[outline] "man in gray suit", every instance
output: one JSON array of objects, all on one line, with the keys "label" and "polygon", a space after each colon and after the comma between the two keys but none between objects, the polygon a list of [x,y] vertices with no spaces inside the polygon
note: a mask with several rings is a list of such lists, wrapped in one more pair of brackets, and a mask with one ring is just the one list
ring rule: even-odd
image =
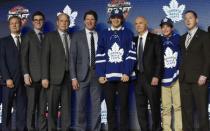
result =
[{"label": "man in gray suit", "polygon": [[33,27],[34,29],[26,34],[21,45],[21,60],[22,68],[24,76],[24,82],[26,87],[27,95],[27,127],[29,131],[34,131],[35,129],[35,120],[36,112],[38,112],[39,124],[39,130],[43,131],[47,130],[47,126],[45,114],[46,104],[46,93],[44,88],[42,88],[41,83],[41,55],[42,41],[44,36],[43,33],[42,29],[44,24],[45,17],[43,13],[39,11],[36,11],[32,16],[32,21]]},{"label": "man in gray suit", "polygon": [[48,130],[51,131],[56,131],[57,127],[57,113],[59,105],[60,103],[61,107],[61,130],[64,131],[68,131],[70,127],[70,102],[71,82],[69,72],[70,72],[69,67],[69,56],[70,40],[70,36],[67,32],[70,22],[69,16],[64,13],[62,13],[57,16],[57,20],[56,22],[57,26],[57,30],[53,32],[46,34],[43,45],[42,52],[42,87],[47,88],[48,106]]},{"label": "man in gray suit", "polygon": [[79,131],[83,131],[87,130],[87,115],[86,117],[87,111],[87,102],[90,94],[91,112],[91,131],[100,131],[100,115],[101,107],[100,109],[101,97],[101,89],[98,82],[97,78],[95,74],[95,53],[97,48],[98,36],[97,31],[96,33],[95,28],[97,20],[97,15],[95,11],[89,10],[91,11],[87,11],[84,15],[84,19],[85,29],[74,34],[72,38],[72,40],[70,52],[70,64],[72,83],[73,88],[76,92],[76,130]]}]

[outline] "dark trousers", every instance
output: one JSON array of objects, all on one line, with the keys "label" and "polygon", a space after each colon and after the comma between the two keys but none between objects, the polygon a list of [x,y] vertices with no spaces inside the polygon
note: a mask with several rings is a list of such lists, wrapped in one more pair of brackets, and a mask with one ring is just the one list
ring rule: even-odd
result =
[{"label": "dark trousers", "polygon": [[195,109],[198,116],[199,127],[199,131],[209,131],[208,114],[208,88],[207,84],[202,86],[198,86],[197,83],[188,83],[184,81],[181,81],[180,84],[180,91],[182,108],[182,112],[183,130],[186,131],[194,131],[194,119],[193,117],[195,113]]},{"label": "dark trousers", "polygon": [[[87,130],[88,120],[88,116],[90,116],[91,120],[90,118],[91,131],[100,131],[101,125],[101,88],[98,82],[98,79],[95,74],[95,70],[91,69],[90,69],[87,77],[85,81],[79,82],[80,86],[79,90],[76,91],[76,131],[85,131]],[[87,113],[88,107],[91,109],[90,115]],[[90,106],[88,104],[88,103],[90,99]]]},{"label": "dark trousers", "polygon": [[[12,113],[11,115],[12,107],[13,107],[15,107],[16,111],[16,130],[19,131],[24,131],[26,128],[26,97],[26,92],[25,88],[23,84],[23,80],[22,80],[15,82],[15,87],[11,89],[7,87],[3,87],[3,92],[2,101],[3,105],[2,116],[2,131],[11,131],[11,119]],[[13,103],[15,103],[15,105],[13,106]]]},{"label": "dark trousers", "polygon": [[47,97],[46,93],[46,89],[42,88],[41,82],[40,81],[38,82],[33,82],[31,86],[26,87],[27,91],[27,101],[28,99],[27,106],[27,127],[28,131],[35,131],[35,116],[39,117],[38,118],[38,127],[39,131],[47,131],[47,124],[46,111]]},{"label": "dark trousers", "polygon": [[141,130],[142,131],[149,131],[149,121],[148,116],[149,118],[148,109],[148,100],[150,105],[151,110],[152,122],[152,131],[160,131],[162,130],[161,125],[161,120],[160,105],[160,101],[161,89],[159,86],[155,87],[152,87],[150,83],[152,82],[150,81],[148,81],[143,73],[138,73],[137,75],[137,79],[135,83],[135,89],[136,103],[138,119]]},{"label": "dark trousers", "polygon": [[68,72],[65,72],[65,75],[62,83],[58,85],[51,84],[48,90],[47,89],[48,105],[48,131],[56,131],[57,129],[57,120],[59,104],[61,105],[61,130],[64,131],[68,131],[70,128],[70,112],[71,90],[71,84],[70,77]]},{"label": "dark trousers", "polygon": [[[108,127],[108,131],[128,131],[128,102],[129,84],[127,83],[125,83],[118,81],[114,82],[107,82],[107,83],[103,85],[104,95],[105,93],[105,99],[107,107],[107,113]],[[117,130],[117,126],[116,107],[116,93],[118,93],[119,101],[120,113],[119,128],[121,129]]]}]

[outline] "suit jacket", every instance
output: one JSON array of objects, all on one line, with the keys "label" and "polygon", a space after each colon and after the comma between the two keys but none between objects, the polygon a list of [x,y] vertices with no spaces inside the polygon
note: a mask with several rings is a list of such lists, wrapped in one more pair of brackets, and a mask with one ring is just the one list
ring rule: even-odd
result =
[{"label": "suit jacket", "polygon": [[70,63],[71,77],[72,79],[75,78],[79,81],[84,81],[88,73],[90,62],[89,53],[88,42],[85,29],[81,31],[77,32],[73,35],[71,44],[70,53]]},{"label": "suit jacket", "polygon": [[180,75],[180,81],[185,80],[186,82],[197,83],[198,79],[200,75],[203,75],[207,77],[209,76],[209,70],[210,52],[210,41],[207,33],[204,31],[200,29],[198,29],[195,34],[189,45],[187,49],[185,47],[185,42],[187,34],[187,33],[182,36],[181,39],[181,56]]},{"label": "suit jacket", "polygon": [[[143,55],[143,63],[144,73],[149,83],[150,81],[151,83],[152,77],[158,77],[160,80],[161,78],[163,66],[163,55],[162,46],[160,41],[160,37],[155,34],[153,34],[149,32],[146,39]],[[134,38],[134,42],[136,43],[136,48],[138,44],[138,36]]]},{"label": "suit jacket", "polygon": [[15,83],[19,82],[20,78],[22,78],[21,70],[20,53],[11,35],[3,38],[2,37],[1,44],[1,56],[0,54],[1,60],[1,69],[2,75],[4,80],[12,79],[14,82]]},{"label": "suit jacket", "polygon": [[23,74],[29,74],[32,78],[32,80],[36,82],[41,80],[41,48],[42,44],[39,39],[35,31],[29,31],[25,36],[21,45],[21,61]]},{"label": "suit jacket", "polygon": [[[42,49],[42,69],[41,67],[42,73],[42,79],[47,79],[49,80],[51,84],[61,84],[63,80],[65,71],[65,61],[66,63],[65,56],[65,52],[61,38],[58,31],[54,31],[47,34],[45,36]],[[70,48],[70,45],[69,46]]]}]

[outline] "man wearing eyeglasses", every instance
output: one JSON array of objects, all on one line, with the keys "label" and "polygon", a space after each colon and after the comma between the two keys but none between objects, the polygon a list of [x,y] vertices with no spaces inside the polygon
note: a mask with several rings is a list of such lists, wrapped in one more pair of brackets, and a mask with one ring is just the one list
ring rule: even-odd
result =
[{"label": "man wearing eyeglasses", "polygon": [[28,103],[27,101],[27,127],[29,131],[31,131],[35,130],[35,120],[36,112],[38,112],[39,130],[43,131],[47,130],[46,127],[47,127],[46,122],[45,112],[46,106],[46,95],[45,90],[47,89],[42,88],[41,83],[41,50],[43,42],[42,41],[44,37],[43,30],[43,28],[45,17],[43,13],[39,11],[36,11],[32,16],[32,18],[33,30],[27,33],[23,39],[23,43],[21,47],[21,61],[24,78],[24,82],[26,87]]}]

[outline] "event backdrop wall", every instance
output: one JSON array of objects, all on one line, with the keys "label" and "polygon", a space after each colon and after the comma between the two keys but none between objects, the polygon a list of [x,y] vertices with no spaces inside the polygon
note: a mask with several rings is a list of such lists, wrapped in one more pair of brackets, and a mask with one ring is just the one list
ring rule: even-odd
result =
[{"label": "event backdrop wall", "polygon": [[[55,29],[55,25],[56,17],[57,13],[63,11],[69,14],[71,19],[71,26],[70,31],[73,32],[78,30],[83,29],[83,15],[86,11],[90,9],[95,10],[98,14],[99,18],[97,28],[99,31],[109,26],[107,22],[108,16],[107,12],[114,8],[118,6],[122,7],[126,16],[126,26],[135,32],[133,24],[134,21],[137,16],[145,16],[149,22],[149,26],[150,30],[158,32],[160,22],[162,18],[167,17],[171,18],[175,23],[175,29],[179,34],[183,34],[186,30],[183,21],[183,12],[187,10],[194,10],[198,13],[199,21],[199,25],[202,29],[206,30],[210,24],[210,9],[209,11],[210,4],[210,0],[0,0],[0,37],[8,35],[8,27],[7,22],[8,16],[18,13],[21,13],[20,16],[23,17],[24,28],[23,29],[23,33],[27,32],[27,30],[31,28],[31,22],[30,17],[32,13],[38,10],[42,11],[46,16],[45,32],[51,31]],[[131,128],[138,128],[135,109],[135,99],[134,99],[132,87],[131,86],[130,107],[131,107],[130,114],[130,120]]]}]

